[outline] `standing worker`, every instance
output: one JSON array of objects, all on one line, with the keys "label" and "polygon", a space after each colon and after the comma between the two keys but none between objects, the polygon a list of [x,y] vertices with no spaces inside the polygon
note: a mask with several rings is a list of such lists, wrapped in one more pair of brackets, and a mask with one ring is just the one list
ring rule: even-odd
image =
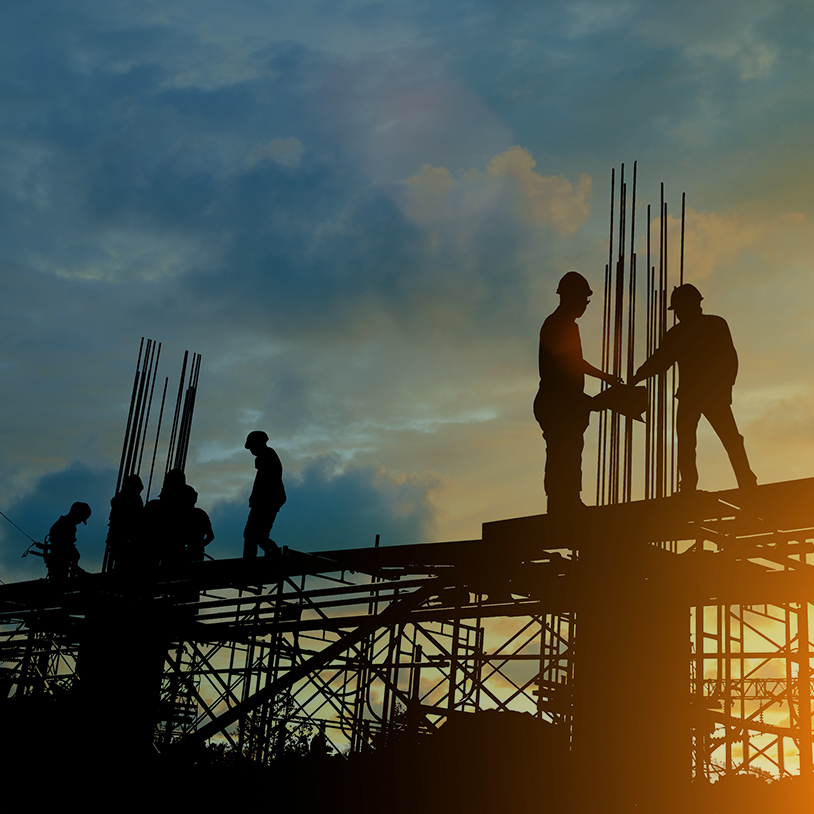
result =
[{"label": "standing worker", "polygon": [[110,501],[111,509],[109,519],[109,529],[107,538],[109,570],[127,568],[138,556],[137,548],[141,543],[144,505],[141,495],[144,488],[140,476],[132,473],[123,479],[121,490]]},{"label": "standing worker", "polygon": [[255,467],[257,471],[249,501],[250,511],[244,531],[244,558],[255,558],[259,546],[267,555],[278,550],[276,543],[270,539],[270,532],[279,510],[287,500],[282,478],[283,468],[280,460],[275,450],[267,446],[268,436],[264,431],[253,431],[246,437],[245,448],[255,456]]},{"label": "standing worker", "polygon": [[182,469],[171,469],[165,475],[159,497],[146,503],[144,515],[146,531],[145,539],[148,544],[144,549],[145,561],[153,569],[159,562],[162,568],[176,568],[183,564],[185,557],[185,532],[188,503],[186,478]]},{"label": "standing worker", "polygon": [[188,501],[186,511],[187,516],[185,534],[186,540],[185,545],[186,561],[191,562],[202,562],[205,557],[205,547],[215,538],[209,516],[203,509],[196,506],[198,494],[192,486],[187,485],[185,494]]},{"label": "standing worker", "polygon": [[80,555],[76,546],[76,537],[77,525],[81,523],[86,525],[88,519],[91,515],[91,510],[88,504],[81,502],[74,502],[67,515],[62,516],[51,526],[43,554],[48,571],[48,577],[55,581],[77,576],[86,572],[78,566]]},{"label": "standing worker", "polygon": [[665,335],[659,347],[637,371],[633,379],[634,384],[668,369],[677,362],[679,370],[678,406],[676,426],[678,439],[678,465],[681,493],[691,493],[697,490],[698,475],[696,462],[697,426],[703,413],[720,439],[728,455],[740,488],[755,487],[757,479],[750,467],[744,444],[731,409],[733,387],[738,369],[738,359],[727,322],[719,316],[702,314],[702,294],[690,283],[673,288],[670,309],[674,311],[678,321]]},{"label": "standing worker", "polygon": [[585,374],[612,384],[618,383],[619,379],[584,361],[577,319],[585,313],[592,292],[586,279],[576,271],[569,271],[560,280],[557,290],[560,300],[559,306],[544,322],[540,331],[539,360],[540,386],[534,402],[534,414],[542,430],[546,445],[545,486],[549,512],[568,512],[583,505],[580,497],[582,485],[581,460],[584,443],[584,433],[589,423],[592,399],[584,393]]}]

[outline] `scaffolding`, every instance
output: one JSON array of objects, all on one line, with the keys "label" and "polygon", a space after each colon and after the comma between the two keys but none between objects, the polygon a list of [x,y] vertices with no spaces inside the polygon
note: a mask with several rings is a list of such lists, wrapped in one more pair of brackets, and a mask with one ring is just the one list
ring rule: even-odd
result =
[{"label": "scaffolding", "polygon": [[[137,591],[116,573],[89,575],[67,589],[45,580],[0,586],[0,650],[10,700],[69,693],[76,680],[114,683],[122,676],[88,677],[76,664],[101,596],[135,604],[134,615],[162,619],[153,632],[164,668],[154,690],[153,738],[158,747],[211,742],[261,763],[307,746],[319,732],[329,752],[356,755],[400,739],[432,736],[450,717],[488,710],[524,712],[561,728],[581,765],[608,765],[607,747],[587,734],[606,725],[623,752],[650,743],[660,784],[672,772],[678,782],[746,772],[781,777],[812,772],[811,619],[814,583],[807,557],[814,544],[814,479],[759,487],[742,508],[739,491],[699,495],[694,502],[668,498],[587,509],[579,522],[566,524],[544,515],[484,524],[482,540],[333,551],[310,555],[285,549],[279,558],[193,563]],[[495,574],[492,552],[500,550],[504,567]],[[625,778],[624,766],[614,765],[613,776]]]}]

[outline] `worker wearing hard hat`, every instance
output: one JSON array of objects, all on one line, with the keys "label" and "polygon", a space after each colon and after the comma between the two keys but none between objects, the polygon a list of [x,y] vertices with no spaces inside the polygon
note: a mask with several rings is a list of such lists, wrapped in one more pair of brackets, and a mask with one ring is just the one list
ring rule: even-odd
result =
[{"label": "worker wearing hard hat", "polygon": [[566,512],[582,505],[580,496],[582,483],[581,462],[585,433],[592,407],[591,400],[584,392],[584,378],[589,375],[611,384],[619,383],[619,379],[593,366],[583,359],[580,333],[576,322],[585,312],[592,292],[586,279],[576,271],[569,271],[560,280],[557,292],[560,298],[559,306],[544,322],[540,331],[539,358],[540,385],[534,403],[534,414],[542,430],[546,445],[545,487],[549,512]]},{"label": "worker wearing hard hat", "polygon": [[47,536],[43,554],[48,571],[49,579],[59,581],[86,573],[78,564],[80,556],[75,544],[77,527],[79,523],[86,524],[91,514],[91,509],[89,505],[83,502],[74,502],[67,515],[60,516],[51,528]]},{"label": "worker wearing hard hat", "polygon": [[275,450],[267,446],[268,436],[264,431],[254,431],[249,433],[244,446],[255,456],[255,467],[257,472],[249,500],[250,512],[244,531],[244,558],[252,558],[257,556],[258,547],[268,555],[276,553],[279,549],[276,543],[270,539],[270,532],[279,510],[286,501],[286,495],[283,482],[283,469],[282,464]]},{"label": "worker wearing hard hat", "polygon": [[670,308],[679,321],[665,335],[659,347],[637,371],[633,379],[634,384],[668,369],[677,362],[679,370],[678,407],[676,425],[678,440],[678,464],[681,492],[693,492],[697,489],[698,475],[696,461],[697,428],[701,415],[705,416],[720,439],[730,459],[739,487],[746,488],[756,486],[756,477],[750,467],[744,444],[731,409],[733,387],[738,369],[738,359],[727,322],[719,316],[703,314],[701,304],[703,297],[697,288],[689,283],[673,288]]}]

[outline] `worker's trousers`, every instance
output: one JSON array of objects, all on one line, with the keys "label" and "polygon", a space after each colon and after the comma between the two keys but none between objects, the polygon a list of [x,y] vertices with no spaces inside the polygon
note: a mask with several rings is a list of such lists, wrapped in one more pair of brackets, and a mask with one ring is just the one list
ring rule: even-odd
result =
[{"label": "worker's trousers", "polygon": [[720,439],[727,453],[740,488],[756,485],[756,477],[750,467],[744,444],[743,436],[739,432],[730,404],[724,401],[701,404],[679,399],[676,428],[678,437],[678,464],[680,479],[680,487],[682,491],[693,491],[697,489],[698,475],[696,463],[697,429],[701,415],[705,416]]},{"label": "worker's trousers", "polygon": [[257,556],[258,547],[267,553],[277,548],[270,538],[270,533],[280,507],[268,506],[250,508],[249,516],[244,531],[244,545],[243,558],[253,558]]},{"label": "worker's trousers", "polygon": [[558,405],[554,408],[545,404],[539,398],[535,401],[534,412],[542,431],[546,444],[546,457],[544,485],[548,500],[548,512],[568,511],[581,503],[582,476],[581,463],[584,444],[584,434],[589,422],[590,414],[589,410],[590,400],[586,397],[567,405]]}]

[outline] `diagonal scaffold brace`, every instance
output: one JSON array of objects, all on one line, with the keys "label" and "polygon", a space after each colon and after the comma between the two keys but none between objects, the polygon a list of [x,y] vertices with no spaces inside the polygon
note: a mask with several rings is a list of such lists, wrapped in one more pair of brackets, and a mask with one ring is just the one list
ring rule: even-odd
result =
[{"label": "diagonal scaffold brace", "polygon": [[371,617],[314,656],[291,669],[285,674],[251,696],[215,718],[182,740],[173,745],[172,749],[177,754],[181,754],[187,750],[206,741],[259,707],[279,693],[289,688],[312,672],[321,669],[338,656],[361,641],[378,628],[389,626],[417,608],[452,582],[451,576],[445,575],[418,589],[412,593],[390,604],[380,613]]}]

